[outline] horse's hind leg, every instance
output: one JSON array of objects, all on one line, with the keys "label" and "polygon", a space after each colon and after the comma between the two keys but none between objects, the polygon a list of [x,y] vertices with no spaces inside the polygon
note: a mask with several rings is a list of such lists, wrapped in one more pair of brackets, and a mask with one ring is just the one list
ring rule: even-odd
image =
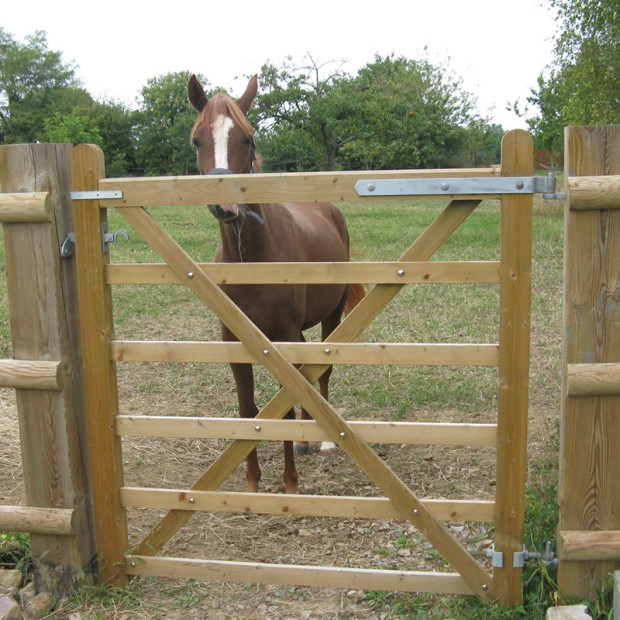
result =
[{"label": "horse's hind leg", "polygon": [[[252,364],[231,364],[231,366],[236,386],[239,404],[240,417],[247,418],[252,418],[256,416],[258,411],[254,401],[254,381]],[[246,468],[247,492],[257,492],[259,483],[261,476],[261,470],[258,462],[257,451],[255,448],[246,458]]]}]

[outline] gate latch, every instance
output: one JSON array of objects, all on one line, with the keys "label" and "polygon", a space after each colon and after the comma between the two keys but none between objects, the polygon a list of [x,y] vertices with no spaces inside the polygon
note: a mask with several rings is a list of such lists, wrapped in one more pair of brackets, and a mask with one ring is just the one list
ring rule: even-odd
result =
[{"label": "gate latch", "polygon": [[109,250],[109,243],[115,243],[119,235],[123,237],[128,241],[129,240],[129,236],[126,230],[122,229],[117,230],[112,233],[108,233],[108,227],[106,222],[102,222],[102,236],[103,252],[108,254]]}]

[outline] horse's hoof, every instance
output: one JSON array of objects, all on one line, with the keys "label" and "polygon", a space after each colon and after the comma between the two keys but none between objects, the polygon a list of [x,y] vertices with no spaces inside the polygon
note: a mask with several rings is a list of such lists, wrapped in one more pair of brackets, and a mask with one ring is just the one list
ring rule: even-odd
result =
[{"label": "horse's hoof", "polygon": [[306,442],[295,442],[294,445],[294,451],[296,455],[298,455],[303,456],[308,454],[309,450],[309,444]]},{"label": "horse's hoof", "polygon": [[331,456],[337,454],[338,450],[338,446],[334,443],[330,442],[322,442],[320,449],[320,456]]}]

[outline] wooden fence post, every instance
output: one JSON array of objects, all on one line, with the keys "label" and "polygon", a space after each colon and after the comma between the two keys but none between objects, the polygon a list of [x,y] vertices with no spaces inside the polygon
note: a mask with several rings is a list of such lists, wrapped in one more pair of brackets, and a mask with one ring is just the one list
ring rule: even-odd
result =
[{"label": "wooden fence post", "polygon": [[[72,227],[70,193],[71,185],[71,145],[32,144],[0,146],[0,189],[5,193],[14,192],[10,212],[33,208],[41,215],[38,197],[45,191],[43,216],[35,218],[37,224],[16,215],[3,223],[13,357],[17,360],[29,360],[34,366],[59,361],[58,379],[50,384],[28,384],[16,390],[26,497],[28,507],[72,510],[70,534],[67,526],[62,535],[32,534],[32,550],[35,561],[35,587],[57,592],[71,589],[78,581],[88,577],[88,568],[95,555],[88,475],[77,312],[74,259],[60,257],[60,244]],[[22,201],[14,194],[32,194]],[[49,514],[61,514],[61,510],[53,511]]]},{"label": "wooden fence post", "polygon": [[[525,486],[526,482],[530,336],[532,232],[533,194],[507,194],[502,196],[501,207],[500,325],[500,347],[498,409],[497,484],[495,525],[495,551],[503,554],[503,566],[494,570],[494,593],[504,605],[512,607],[522,604],[521,567],[514,565],[515,554],[523,551],[523,527],[525,512]],[[502,176],[531,176],[533,172],[533,140],[527,132],[518,130],[506,133],[502,142],[501,165]]]},{"label": "wooden fence post", "polygon": [[[620,536],[620,445],[620,393],[610,390],[596,393],[592,383],[613,384],[613,378],[605,377],[620,361],[620,207],[620,194],[612,180],[598,179],[609,192],[599,191],[598,209],[594,208],[597,196],[596,188],[588,192],[591,201],[570,191],[577,176],[620,175],[620,125],[592,127],[568,127],[565,133],[565,184],[568,188],[565,222],[563,393],[561,424],[560,477],[559,496],[560,511],[559,530],[559,587],[564,593],[590,598],[617,564],[620,554],[617,549]],[[607,561],[587,561],[601,537],[609,543],[599,548],[598,557]],[[587,553],[580,553],[575,544],[576,539],[582,548],[590,547]],[[590,365],[594,379],[588,380],[586,365]]]},{"label": "wooden fence post", "polygon": [[[128,540],[126,514],[121,504],[120,489],[123,485],[123,473],[121,441],[115,430],[115,418],[118,411],[117,381],[115,363],[111,361],[110,344],[113,334],[112,304],[110,286],[105,284],[105,265],[109,260],[102,247],[102,224],[107,221],[106,209],[100,209],[98,200],[75,200],[74,204],[77,266],[78,270],[79,314],[82,333],[82,347],[91,469],[93,473],[93,495],[100,582],[122,587],[127,583],[124,556],[128,550]],[[98,190],[99,180],[105,176],[104,157],[100,148],[93,145],[78,145],[73,150],[73,188],[77,191]]]}]

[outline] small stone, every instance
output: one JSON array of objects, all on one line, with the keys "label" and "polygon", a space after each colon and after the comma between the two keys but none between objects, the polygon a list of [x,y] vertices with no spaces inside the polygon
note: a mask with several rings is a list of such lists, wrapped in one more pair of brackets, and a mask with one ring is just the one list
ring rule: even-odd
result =
[{"label": "small stone", "polygon": [[53,598],[51,594],[47,592],[41,592],[30,599],[25,606],[26,614],[28,618],[40,618],[48,614],[53,609]]},{"label": "small stone", "polygon": [[548,608],[546,614],[546,620],[591,620],[591,616],[587,612],[587,606],[582,604],[577,605],[563,606]]},{"label": "small stone", "polygon": [[20,591],[21,604],[25,606],[27,602],[33,598],[36,594],[34,581],[31,581],[23,587]]},{"label": "small stone", "polygon": [[398,555],[402,557],[410,557],[411,555],[411,551],[408,549],[402,549],[398,551]]},{"label": "small stone", "polygon": [[4,588],[8,590],[12,589],[17,588],[21,585],[22,579],[22,574],[20,570],[14,569],[4,569],[0,571],[0,588]]},{"label": "small stone", "polygon": [[11,596],[6,595],[4,596],[0,596],[0,620],[21,620],[22,618],[20,607],[15,599]]},{"label": "small stone", "polygon": [[347,593],[347,598],[348,598],[356,603],[358,603],[366,599],[366,593],[362,590],[349,590]]}]

